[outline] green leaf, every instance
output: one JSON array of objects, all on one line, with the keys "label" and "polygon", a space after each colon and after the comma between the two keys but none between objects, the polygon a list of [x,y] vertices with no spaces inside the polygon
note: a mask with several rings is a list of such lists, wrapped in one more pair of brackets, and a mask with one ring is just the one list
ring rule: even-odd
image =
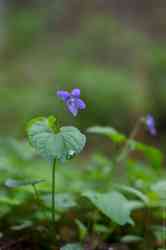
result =
[{"label": "green leaf", "polygon": [[132,187],[131,187],[124,185],[116,185],[117,188],[121,191],[135,196],[141,200],[147,205],[149,204],[149,200],[147,196],[140,191]]},{"label": "green leaf", "polygon": [[162,164],[164,158],[163,155],[160,150],[151,146],[147,145],[144,144],[133,140],[130,140],[129,144],[132,150],[139,151],[143,153],[144,153],[144,154],[150,162],[153,167],[156,168],[160,168]]},{"label": "green leaf", "polygon": [[[152,166],[156,168],[160,168],[164,157],[163,158],[163,154],[157,149],[151,146],[143,144],[143,143],[135,141],[136,140],[130,140],[128,141],[131,152],[132,151],[139,151],[143,153],[147,158],[150,162]],[[107,136],[109,138],[115,143],[120,144],[127,142],[128,138],[124,135],[113,128],[111,127],[102,127],[98,126],[96,127],[92,127],[87,130],[89,133],[93,133]]]},{"label": "green leaf", "polygon": [[32,226],[33,225],[32,221],[27,221],[29,220],[25,221],[21,224],[19,225],[15,225],[11,227],[11,230],[15,231],[19,231],[24,230]]},{"label": "green leaf", "polygon": [[74,243],[72,244],[68,244],[65,246],[59,249],[62,250],[81,250],[85,249],[81,246],[82,245],[78,243]]},{"label": "green leaf", "polygon": [[166,180],[162,179],[163,180],[158,181],[151,186],[151,190],[156,193],[157,193],[158,197],[163,200],[166,200],[166,195],[165,197],[166,191]]},{"label": "green leaf", "polygon": [[78,227],[79,231],[79,236],[81,241],[85,239],[88,233],[88,231],[84,224],[79,220],[77,218],[75,221]]},{"label": "green leaf", "polygon": [[113,231],[113,229],[109,229],[111,228],[101,224],[95,224],[94,227],[94,231],[99,234],[111,234],[109,233]]},{"label": "green leaf", "polygon": [[27,130],[29,140],[32,146],[36,149],[38,153],[48,160],[51,161],[55,159],[57,159],[61,161],[67,160],[72,158],[83,150],[84,147],[86,142],[86,138],[77,128],[73,127],[63,127],[58,130],[57,126],[56,125],[56,119],[53,117],[46,118],[42,117],[41,118],[37,118],[32,120],[29,124]]},{"label": "green leaf", "polygon": [[[59,194],[55,194],[55,207],[56,211],[61,212],[68,210],[73,207],[77,206],[77,204],[72,194],[66,193],[57,193]],[[49,194],[44,197],[44,202],[45,200],[46,205],[51,207],[51,194]]]},{"label": "green leaf", "polygon": [[13,138],[9,140],[9,147],[11,147],[11,152],[12,150],[14,154],[22,160],[29,160],[33,159],[34,155],[35,157],[35,153],[34,149],[30,146],[28,142],[24,142],[24,141],[21,142],[16,140],[16,139]]},{"label": "green leaf", "polygon": [[87,132],[91,133],[104,135],[110,138],[113,142],[118,143],[122,143],[126,141],[126,139],[125,135],[122,134],[118,132],[118,131],[111,127],[106,127],[94,126],[96,127],[92,127],[88,128]]},{"label": "green leaf", "polygon": [[130,224],[134,224],[134,223],[130,216],[132,211],[137,208],[138,208],[141,203],[127,200],[125,196],[118,192],[103,193],[99,193],[91,191],[89,191],[85,193],[84,192],[83,196],[87,197],[100,211],[108,217],[114,222],[120,225],[124,225],[128,223]]},{"label": "green leaf", "polygon": [[133,235],[125,235],[127,236],[123,236],[121,239],[121,242],[124,243],[133,243],[141,241],[143,241],[143,238],[139,236]]},{"label": "green leaf", "polygon": [[152,224],[151,229],[153,232],[156,238],[159,242],[165,241],[166,239],[166,227],[158,225],[153,226]]},{"label": "green leaf", "polygon": [[19,187],[32,185],[36,185],[42,182],[44,182],[44,180],[33,180],[31,181],[23,180],[7,179],[5,183],[5,186],[9,188],[15,188]]},{"label": "green leaf", "polygon": [[23,202],[21,199],[21,201],[16,198],[11,199],[10,197],[4,196],[0,196],[0,202],[1,206],[3,204],[9,205],[10,207],[19,205]]}]

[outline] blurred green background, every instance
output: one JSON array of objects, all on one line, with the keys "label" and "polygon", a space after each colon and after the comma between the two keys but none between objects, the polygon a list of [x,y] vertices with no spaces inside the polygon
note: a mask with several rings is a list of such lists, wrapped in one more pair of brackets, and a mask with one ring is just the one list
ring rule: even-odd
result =
[{"label": "blurred green background", "polygon": [[[58,0],[54,1],[32,0],[15,0],[11,1],[0,0],[0,115],[1,119],[0,126],[0,135],[10,135],[18,137],[25,136],[25,126],[27,121],[37,115],[44,115],[55,114],[64,124],[74,124],[84,129],[92,125],[110,125],[122,130],[128,131],[134,124],[137,118],[149,112],[153,113],[157,120],[157,125],[161,135],[165,134],[166,113],[165,109],[166,103],[166,46],[165,42],[166,30],[166,2],[162,1],[143,0],[137,1],[130,0],[126,1],[114,0]],[[84,98],[87,103],[87,109],[79,115],[78,119],[73,119],[64,106],[56,97],[56,90],[64,88],[69,90],[74,87],[80,87]]]}]

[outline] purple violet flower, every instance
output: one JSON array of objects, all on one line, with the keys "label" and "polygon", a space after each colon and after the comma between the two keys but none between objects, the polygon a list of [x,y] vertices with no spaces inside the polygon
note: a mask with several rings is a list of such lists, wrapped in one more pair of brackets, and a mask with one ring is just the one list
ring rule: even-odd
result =
[{"label": "purple violet flower", "polygon": [[86,108],[86,105],[83,100],[80,99],[80,89],[76,88],[72,90],[71,93],[67,91],[62,90],[58,91],[57,92],[57,96],[63,101],[64,101],[70,113],[71,112],[74,116],[78,116],[77,115],[80,109],[81,110],[82,110]]},{"label": "purple violet flower", "polygon": [[146,118],[146,125],[151,135],[156,136],[157,135],[157,131],[155,125],[155,121],[154,117],[150,114],[148,114]]}]

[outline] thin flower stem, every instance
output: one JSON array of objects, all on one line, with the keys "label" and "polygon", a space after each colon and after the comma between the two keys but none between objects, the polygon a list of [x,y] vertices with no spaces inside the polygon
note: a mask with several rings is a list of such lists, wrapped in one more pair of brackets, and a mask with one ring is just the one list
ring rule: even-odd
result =
[{"label": "thin flower stem", "polygon": [[142,118],[141,120],[138,120],[134,128],[129,136],[129,137],[124,146],[122,149],[122,150],[119,157],[118,158],[117,162],[120,163],[127,158],[131,150],[130,149],[130,141],[134,139],[138,133],[140,129],[140,126],[142,122]]},{"label": "thin flower stem", "polygon": [[56,160],[53,161],[52,177],[52,222],[54,226],[55,223],[55,174],[56,164]]},{"label": "thin flower stem", "polygon": [[[123,147],[116,161],[117,170],[116,171],[118,174],[119,177],[119,172],[123,171],[123,169],[122,168],[131,151],[130,144],[131,141],[134,140],[137,135],[139,131],[143,121],[142,119],[143,118],[139,119],[136,123],[134,128],[130,134],[128,140],[127,138],[126,142]],[[126,178],[128,179],[127,175]],[[125,177],[125,174],[124,175]]]}]

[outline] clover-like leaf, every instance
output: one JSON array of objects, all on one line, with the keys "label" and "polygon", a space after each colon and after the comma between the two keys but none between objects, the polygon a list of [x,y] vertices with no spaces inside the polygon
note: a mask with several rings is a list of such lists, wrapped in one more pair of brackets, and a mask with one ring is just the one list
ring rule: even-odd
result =
[{"label": "clover-like leaf", "polygon": [[27,131],[30,143],[36,149],[39,154],[48,160],[51,161],[55,159],[62,161],[71,159],[82,151],[85,145],[86,141],[86,137],[76,128],[71,126],[67,127],[63,127],[59,129],[58,130],[57,125],[56,118],[52,117],[44,118],[44,117],[33,119],[28,125]]},{"label": "clover-like leaf", "polygon": [[141,203],[142,202],[136,202],[127,200],[127,198],[125,196],[118,192],[112,191],[114,192],[104,193],[99,193],[91,191],[89,191],[85,193],[84,192],[83,196],[87,197],[100,211],[108,217],[114,222],[120,225],[124,225],[128,223],[130,224],[134,224],[134,223],[131,217],[130,217],[133,210],[138,208]]}]

